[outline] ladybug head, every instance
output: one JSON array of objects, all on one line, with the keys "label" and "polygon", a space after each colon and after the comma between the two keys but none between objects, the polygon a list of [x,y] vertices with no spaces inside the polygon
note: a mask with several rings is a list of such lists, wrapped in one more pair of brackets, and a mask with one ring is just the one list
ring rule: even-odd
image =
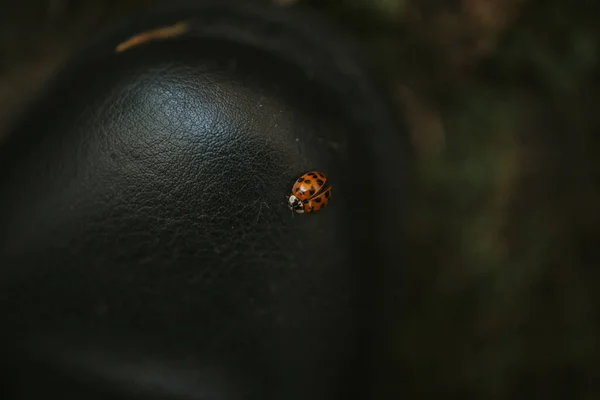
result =
[{"label": "ladybug head", "polygon": [[289,209],[296,212],[297,213],[303,213],[304,211],[304,207],[302,203],[296,196],[292,195],[290,195],[288,199],[288,205]]}]

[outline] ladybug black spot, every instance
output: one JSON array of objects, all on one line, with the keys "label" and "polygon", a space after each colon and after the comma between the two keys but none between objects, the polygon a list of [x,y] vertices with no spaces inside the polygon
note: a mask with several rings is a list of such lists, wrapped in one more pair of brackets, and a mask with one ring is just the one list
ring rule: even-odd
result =
[{"label": "ladybug black spot", "polygon": [[302,177],[298,179],[297,182],[299,183],[303,182],[303,178]]},{"label": "ladybug black spot", "polygon": [[325,191],[325,195],[328,199],[330,197],[331,193],[331,191],[327,191],[326,193]]},{"label": "ladybug black spot", "polygon": [[306,181],[305,179],[305,183],[307,184],[310,184],[311,182],[311,181],[307,179]]},{"label": "ladybug black spot", "polygon": [[310,194],[313,195],[315,194],[316,190],[313,188],[310,189]]},{"label": "ladybug black spot", "polygon": [[320,185],[323,185],[324,183],[324,181],[320,179],[317,179],[317,183]]},{"label": "ladybug black spot", "polygon": [[322,201],[322,199],[323,198],[319,197],[315,199],[316,204],[317,203],[321,203]]}]

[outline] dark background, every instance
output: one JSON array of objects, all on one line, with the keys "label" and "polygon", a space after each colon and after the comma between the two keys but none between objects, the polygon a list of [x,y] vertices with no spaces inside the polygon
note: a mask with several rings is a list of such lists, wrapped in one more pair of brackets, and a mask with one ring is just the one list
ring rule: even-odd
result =
[{"label": "dark background", "polygon": [[[378,389],[385,392],[388,379],[403,383],[399,394],[413,396],[441,390],[452,396],[469,394],[488,399],[531,398],[591,399],[600,397],[599,326],[597,283],[600,276],[597,249],[600,192],[597,159],[600,121],[598,7],[594,1],[465,0],[461,1],[425,0],[279,0],[280,6],[307,6],[348,31],[364,44],[366,52],[408,123],[417,160],[417,185],[402,241],[409,259],[389,273],[386,314],[394,329],[388,330],[389,358],[381,362],[389,372]],[[3,2],[0,17],[0,131],[65,60],[103,28],[155,2],[140,0],[24,0]]]}]

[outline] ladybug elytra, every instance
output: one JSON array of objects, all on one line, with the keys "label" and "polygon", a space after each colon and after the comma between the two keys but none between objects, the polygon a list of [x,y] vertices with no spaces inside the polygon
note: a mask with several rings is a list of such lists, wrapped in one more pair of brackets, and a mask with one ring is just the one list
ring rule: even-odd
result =
[{"label": "ladybug elytra", "polygon": [[305,213],[316,212],[328,205],[332,194],[332,188],[327,182],[327,178],[323,173],[312,171],[303,175],[297,179],[293,186],[292,191],[288,198],[288,207],[293,211],[297,213]]}]

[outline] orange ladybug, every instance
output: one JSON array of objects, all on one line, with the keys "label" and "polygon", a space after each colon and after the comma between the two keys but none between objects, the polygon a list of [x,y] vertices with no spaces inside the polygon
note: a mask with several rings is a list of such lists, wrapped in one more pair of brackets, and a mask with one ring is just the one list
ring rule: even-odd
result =
[{"label": "orange ladybug", "polygon": [[317,212],[323,207],[327,206],[330,200],[332,193],[332,187],[328,185],[326,176],[320,172],[312,171],[303,175],[297,179],[293,186],[292,191],[288,198],[288,207],[293,211],[297,213],[304,213]]}]

